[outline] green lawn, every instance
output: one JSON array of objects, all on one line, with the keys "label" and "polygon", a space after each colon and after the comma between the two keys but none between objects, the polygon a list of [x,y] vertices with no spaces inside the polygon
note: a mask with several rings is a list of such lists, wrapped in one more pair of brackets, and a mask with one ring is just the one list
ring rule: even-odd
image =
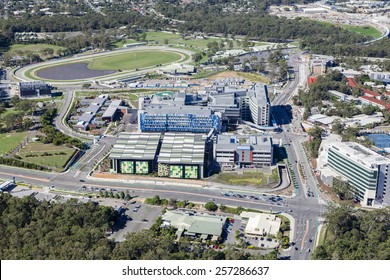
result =
[{"label": "green lawn", "polygon": [[[168,40],[168,44],[175,45],[183,45],[191,50],[195,50],[198,51],[206,49],[209,42],[215,41],[219,43],[226,40],[225,38],[201,38],[197,39],[187,38],[181,38],[180,34],[169,33],[163,32],[156,32],[146,32],[147,35],[146,38],[147,41],[153,41],[158,42],[159,45],[163,45],[166,44],[166,40]],[[236,40],[233,40],[233,48],[242,48],[238,45]],[[260,42],[256,42],[255,45],[258,46],[265,45],[268,43]]]},{"label": "green lawn", "polygon": [[[24,161],[34,163],[45,166],[53,167],[58,169],[62,169],[68,160],[74,153],[74,149],[63,146],[56,146],[52,144],[44,144],[40,142],[31,142],[22,149],[18,154]],[[31,154],[33,156],[27,156]]]},{"label": "green lawn", "polygon": [[48,44],[13,44],[8,48],[4,48],[0,49],[0,51],[6,51],[10,52],[23,51],[21,52],[30,51],[36,53],[43,59],[47,58],[47,56],[42,53],[42,50],[45,49],[50,48],[54,51],[53,55],[56,55],[56,51],[60,49],[64,49],[65,48],[56,45]]},{"label": "green lawn", "polygon": [[89,64],[87,68],[97,70],[133,70],[137,68],[142,68],[173,62],[180,60],[181,56],[178,54],[173,52],[153,51],[142,51],[136,52],[134,52],[93,59]]},{"label": "green lawn", "polygon": [[17,113],[21,112],[22,111],[18,111],[14,109],[7,109],[3,114],[2,112],[1,117],[4,117],[10,114]]},{"label": "green lawn", "polygon": [[6,154],[7,153],[14,149],[18,144],[22,142],[22,140],[26,137],[27,133],[28,132],[24,132],[18,133],[16,132],[14,133],[0,134],[0,155]]},{"label": "green lawn", "polygon": [[151,31],[153,32],[146,32],[146,40],[149,41],[156,41],[160,44],[164,44],[164,40],[167,39],[169,44],[173,44],[178,40],[180,39],[180,36],[177,34],[162,32],[155,32]]},{"label": "green lawn", "polygon": [[10,46],[10,51],[17,51],[15,50],[28,51],[39,52],[44,49],[49,48],[53,49],[55,51],[59,49],[63,49],[64,48],[56,45],[48,44],[14,44]]},{"label": "green lawn", "polygon": [[[247,186],[256,186],[267,185],[267,183],[275,183],[278,179],[277,169],[273,169],[271,174],[265,174],[260,171],[246,171],[242,174],[228,173],[221,173],[216,176],[215,180],[220,183],[232,185]],[[269,182],[267,181],[269,177]]]},{"label": "green lawn", "polygon": [[270,82],[268,78],[262,75],[255,73],[237,72],[238,75],[246,80],[248,80],[252,82],[258,82],[263,83],[269,85]]},{"label": "green lawn", "polygon": [[347,29],[349,31],[357,33],[375,38],[379,38],[382,34],[380,31],[375,28],[371,26],[359,26],[347,25],[343,25],[343,28]]},{"label": "green lawn", "polygon": [[112,45],[117,48],[121,48],[126,44],[138,43],[137,42],[137,41],[130,39],[125,39],[127,40],[122,40],[117,42]]},{"label": "green lawn", "polygon": [[139,95],[133,93],[129,93],[129,97],[132,102],[134,102],[138,101],[139,97]]}]

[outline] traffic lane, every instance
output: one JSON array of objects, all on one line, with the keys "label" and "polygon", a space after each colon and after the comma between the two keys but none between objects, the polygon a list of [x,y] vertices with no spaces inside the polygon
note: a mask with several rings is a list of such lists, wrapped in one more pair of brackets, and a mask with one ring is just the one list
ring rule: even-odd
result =
[{"label": "traffic lane", "polygon": [[24,169],[16,168],[8,166],[0,166],[0,177],[6,180],[12,180],[15,176],[15,180],[20,182],[21,181],[38,182],[39,184],[44,183],[50,182],[50,180],[57,174],[41,171]]},{"label": "traffic lane", "polygon": [[139,185],[135,187],[132,187],[124,185],[114,184],[115,183],[109,184],[97,182],[93,184],[84,184],[87,186],[99,189],[104,188],[113,188],[125,191],[127,190],[132,191],[130,195],[138,195],[142,197],[150,197],[157,194],[162,198],[174,198],[183,200],[187,200],[195,202],[208,202],[212,199],[216,204],[233,205],[241,206],[247,208],[260,207],[264,210],[268,210],[271,208],[275,211],[280,211],[283,209],[283,205],[277,205],[257,200],[252,200],[228,197],[218,197],[216,192],[211,190],[195,187],[189,190],[189,187],[147,186],[142,187]]}]

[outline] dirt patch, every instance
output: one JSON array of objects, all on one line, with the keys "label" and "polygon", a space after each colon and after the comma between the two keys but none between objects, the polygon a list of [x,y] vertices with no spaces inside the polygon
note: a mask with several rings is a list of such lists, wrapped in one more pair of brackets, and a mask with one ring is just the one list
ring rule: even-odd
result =
[{"label": "dirt patch", "polygon": [[233,78],[237,78],[241,77],[236,73],[238,72],[232,71],[227,71],[223,72],[213,75],[208,78],[213,79],[218,79]]},{"label": "dirt patch", "polygon": [[289,187],[284,189],[280,191],[274,192],[276,195],[288,196],[291,196],[292,195],[294,190],[293,188],[293,184],[290,184]]}]

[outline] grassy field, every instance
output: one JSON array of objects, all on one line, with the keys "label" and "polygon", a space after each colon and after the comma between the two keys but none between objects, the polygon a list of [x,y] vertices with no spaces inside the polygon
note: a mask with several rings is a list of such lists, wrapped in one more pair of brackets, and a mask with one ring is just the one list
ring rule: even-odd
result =
[{"label": "grassy field", "polygon": [[48,44],[14,44],[10,46],[10,51],[17,51],[15,50],[25,51],[40,52],[44,49],[50,48],[56,51],[60,49],[62,49],[64,48],[56,45]]},{"label": "grassy field", "polygon": [[16,113],[20,113],[22,111],[17,111],[17,110],[10,108],[12,109],[6,109],[6,111],[0,115],[2,116],[0,117],[4,117],[10,114]]},{"label": "grassy field", "polygon": [[[277,182],[278,178],[277,169],[273,169],[271,174],[265,174],[260,171],[246,171],[242,174],[228,173],[221,173],[215,176],[215,181],[217,182],[230,185],[249,186],[258,186],[270,184]],[[269,177],[269,182],[268,180]]]},{"label": "grassy field", "polygon": [[155,51],[140,51],[138,52],[134,52],[94,59],[89,64],[87,68],[97,70],[133,70],[137,68],[142,68],[147,67],[154,66],[158,64],[163,64],[172,62],[180,60],[181,56],[179,54],[171,52]]},{"label": "grassy field", "polygon": [[14,44],[7,48],[0,48],[0,51],[4,52],[8,51],[9,52],[23,51],[21,52],[30,51],[36,53],[43,59],[47,58],[47,56],[42,53],[42,50],[49,48],[53,49],[54,52],[53,55],[56,55],[56,51],[60,49],[64,49],[65,48],[56,45],[48,44]]},{"label": "grassy field", "polygon": [[132,102],[137,102],[139,98],[139,95],[138,94],[130,93],[129,92],[129,97]]},{"label": "grassy field", "polygon": [[[206,49],[209,42],[215,41],[219,43],[226,39],[218,38],[201,38],[197,39],[187,38],[183,38],[178,34],[162,32],[146,32],[147,35],[146,38],[147,41],[153,41],[158,42],[159,45],[163,45],[166,44],[166,39],[168,44],[177,45],[183,45],[187,47],[192,50],[197,50],[197,51]],[[238,48],[237,41],[233,39],[233,48]],[[259,42],[254,45],[261,45],[265,43]]]},{"label": "grassy field", "polygon": [[381,32],[375,28],[370,26],[359,26],[347,25],[343,25],[343,28],[347,29],[347,30],[352,32],[357,33],[375,38],[379,38],[381,36]]},{"label": "grassy field", "polygon": [[126,44],[138,43],[137,42],[137,41],[131,39],[128,39],[124,40],[117,42],[112,45],[113,46],[117,48],[121,48]]},{"label": "grassy field", "polygon": [[28,132],[15,133],[1,134],[0,135],[0,155],[5,154],[11,151],[12,150],[26,137],[27,133]]},{"label": "grassy field", "polygon": [[45,166],[53,167],[58,169],[62,169],[68,160],[74,153],[74,149],[63,146],[56,146],[52,144],[44,144],[40,142],[31,142],[21,150],[18,154],[24,161],[34,163]]},{"label": "grassy field", "polygon": [[238,72],[237,74],[241,77],[252,82],[258,82],[263,83],[269,85],[270,82],[268,78],[262,75],[256,73],[252,73]]}]

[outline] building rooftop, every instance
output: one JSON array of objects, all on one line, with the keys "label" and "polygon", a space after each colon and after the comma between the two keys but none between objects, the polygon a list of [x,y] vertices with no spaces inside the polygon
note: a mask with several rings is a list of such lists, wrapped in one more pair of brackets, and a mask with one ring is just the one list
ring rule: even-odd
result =
[{"label": "building rooftop", "polygon": [[210,109],[206,107],[198,106],[174,106],[176,105],[162,106],[154,105],[152,106],[148,106],[146,110],[147,115],[148,114],[170,114],[174,115],[187,114],[202,115],[209,116],[212,114]]},{"label": "building rooftop", "polygon": [[158,147],[161,135],[160,133],[120,133],[117,141],[113,147],[110,154],[110,158],[123,159],[148,160],[154,160]]},{"label": "building rooftop", "polygon": [[355,142],[334,142],[330,144],[331,148],[335,149],[352,160],[359,163],[367,168],[372,168],[372,165],[386,164],[384,163],[390,164],[390,159],[380,155],[373,151],[367,148],[362,145]]},{"label": "building rooftop", "polygon": [[234,95],[234,94],[229,93],[226,93],[222,94],[218,94],[210,95],[210,105],[217,105],[215,106],[222,105],[227,105],[232,106],[236,105],[236,99]]},{"label": "building rooftop", "polygon": [[97,105],[95,104],[91,104],[86,108],[85,112],[89,112],[95,114],[97,113],[102,106],[100,105],[102,104]]},{"label": "building rooftop", "polygon": [[112,100],[110,104],[110,106],[121,106],[123,103],[123,101],[119,99],[115,99],[117,100]]},{"label": "building rooftop", "polygon": [[312,115],[308,118],[308,122],[315,123],[320,123],[324,125],[329,125],[337,118],[333,117],[331,117],[321,114],[314,114],[316,115]]},{"label": "building rooftop", "polygon": [[85,112],[87,113],[83,113],[79,118],[79,122],[83,122],[90,123],[94,117],[96,115],[93,113]]},{"label": "building rooftop", "polygon": [[269,103],[267,86],[263,84],[257,83],[256,83],[251,90],[248,90],[247,94],[252,100],[256,101],[257,104],[262,105],[267,103],[268,101]]},{"label": "building rooftop", "polygon": [[106,95],[99,95],[99,96],[94,98],[91,103],[92,104],[98,105],[102,105],[108,100],[108,96]]},{"label": "building rooftop", "polygon": [[241,213],[241,217],[244,218],[248,218],[248,222],[245,231],[246,234],[263,235],[276,235],[279,230],[281,223],[281,219],[271,214],[266,214],[246,212],[245,211]]},{"label": "building rooftop", "polygon": [[163,139],[161,149],[159,154],[158,163],[175,164],[203,164],[205,155],[205,146],[206,136],[199,134],[188,134],[170,133],[166,133]]},{"label": "building rooftop", "polygon": [[235,150],[238,147],[244,148],[245,146],[249,148],[252,147],[254,151],[261,151],[270,152],[272,148],[272,137],[268,136],[253,135],[241,136],[234,135],[220,134],[217,138],[216,150],[222,151],[226,150],[227,151]]},{"label": "building rooftop", "polygon": [[177,211],[168,211],[162,216],[163,224],[167,225],[177,228],[180,233],[186,231],[187,234],[192,235],[196,234],[205,235],[220,236],[222,233],[223,227],[226,221],[226,217],[206,214],[207,213],[202,213]]},{"label": "building rooftop", "polygon": [[112,106],[110,105],[105,111],[102,116],[102,118],[112,117],[116,112],[118,108],[118,106]]}]

